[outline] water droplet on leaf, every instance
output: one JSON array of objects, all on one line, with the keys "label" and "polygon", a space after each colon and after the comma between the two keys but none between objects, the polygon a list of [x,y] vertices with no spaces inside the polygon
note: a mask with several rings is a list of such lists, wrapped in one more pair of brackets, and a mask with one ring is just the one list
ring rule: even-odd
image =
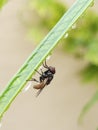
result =
[{"label": "water droplet on leaf", "polygon": [[32,85],[32,82],[29,82],[29,80],[27,85],[23,90],[23,92],[27,92]]},{"label": "water droplet on leaf", "polygon": [[92,7],[94,4],[94,0],[93,1],[90,5]]},{"label": "water droplet on leaf", "polygon": [[67,38],[69,35],[67,32],[64,37],[65,38]]},{"label": "water droplet on leaf", "polygon": [[43,67],[43,65],[41,65],[38,70],[38,71],[42,69]]},{"label": "water droplet on leaf", "polygon": [[77,29],[75,28],[77,27],[75,23],[73,26],[72,24],[72,29]]},{"label": "water droplet on leaf", "polygon": [[51,55],[48,55],[46,59],[47,60],[49,60],[51,57]]}]

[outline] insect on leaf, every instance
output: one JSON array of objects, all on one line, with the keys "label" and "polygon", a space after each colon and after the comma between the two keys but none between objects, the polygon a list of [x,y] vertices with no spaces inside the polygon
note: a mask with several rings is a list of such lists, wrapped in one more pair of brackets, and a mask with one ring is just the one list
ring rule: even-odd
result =
[{"label": "insect on leaf", "polygon": [[8,108],[17,95],[19,94],[27,82],[27,80],[31,78],[31,76],[36,72],[33,70],[37,70],[38,68],[46,57],[48,56],[57,44],[58,42],[71,27],[84,12],[91,4],[94,1],[92,0],[76,0],[74,4],[72,6],[61,18],[58,22],[53,28],[40,43],[37,47],[32,53],[27,60],[15,75],[9,82],[4,91],[1,93],[0,98],[0,117],[2,117],[4,113]]}]

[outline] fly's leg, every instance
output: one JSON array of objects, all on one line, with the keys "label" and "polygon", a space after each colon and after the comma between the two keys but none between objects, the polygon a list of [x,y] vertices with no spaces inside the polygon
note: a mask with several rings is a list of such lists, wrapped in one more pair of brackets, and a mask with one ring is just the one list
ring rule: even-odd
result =
[{"label": "fly's leg", "polygon": [[[26,81],[35,81],[35,82],[39,82],[40,83],[37,79],[33,78],[29,80]],[[41,73],[39,71],[35,70],[39,75],[42,75],[43,73],[42,69],[41,69]],[[41,73],[42,73],[42,74]]]},{"label": "fly's leg", "polygon": [[40,75],[43,75],[43,73],[42,69],[40,69],[42,74]]},{"label": "fly's leg", "polygon": [[32,81],[39,82],[37,79],[33,78],[29,80],[26,81]]},{"label": "fly's leg", "polygon": [[39,75],[42,75],[39,71],[35,70]]},{"label": "fly's leg", "polygon": [[44,63],[43,64],[44,69],[45,68],[49,68],[49,67],[46,62],[46,59]]}]

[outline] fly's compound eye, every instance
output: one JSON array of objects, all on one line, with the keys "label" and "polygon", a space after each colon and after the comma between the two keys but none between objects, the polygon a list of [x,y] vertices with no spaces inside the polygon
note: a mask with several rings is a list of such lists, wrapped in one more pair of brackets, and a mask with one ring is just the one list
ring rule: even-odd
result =
[{"label": "fly's compound eye", "polygon": [[55,68],[56,67],[49,66],[49,70],[54,74],[56,73]]}]

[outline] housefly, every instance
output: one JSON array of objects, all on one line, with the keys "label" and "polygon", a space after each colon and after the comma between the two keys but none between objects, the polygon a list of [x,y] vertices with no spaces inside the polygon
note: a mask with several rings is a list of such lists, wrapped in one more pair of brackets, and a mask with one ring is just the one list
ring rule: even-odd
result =
[{"label": "housefly", "polygon": [[34,84],[33,88],[39,90],[36,96],[38,96],[41,92],[45,86],[50,84],[53,78],[55,73],[56,73],[55,67],[49,66],[47,64],[45,60],[45,63],[43,65],[44,69],[45,67],[46,69],[44,72],[41,68],[41,72],[40,72],[36,70],[35,70],[40,76],[39,75],[39,80],[38,80],[34,78],[33,78],[30,80],[27,81],[34,81],[39,83],[35,85]]}]

